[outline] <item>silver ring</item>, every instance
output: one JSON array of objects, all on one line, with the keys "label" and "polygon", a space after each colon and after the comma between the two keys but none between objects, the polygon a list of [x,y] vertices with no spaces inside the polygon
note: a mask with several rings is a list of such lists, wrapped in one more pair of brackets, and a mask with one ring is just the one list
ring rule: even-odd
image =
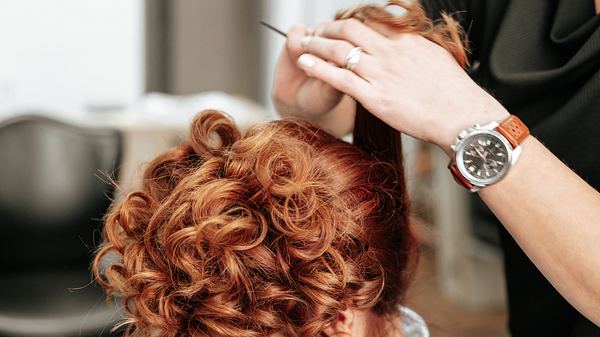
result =
[{"label": "silver ring", "polygon": [[361,47],[356,47],[352,49],[351,49],[345,59],[345,63],[344,67],[349,70],[352,71],[358,63],[360,59],[361,55],[363,51]]}]

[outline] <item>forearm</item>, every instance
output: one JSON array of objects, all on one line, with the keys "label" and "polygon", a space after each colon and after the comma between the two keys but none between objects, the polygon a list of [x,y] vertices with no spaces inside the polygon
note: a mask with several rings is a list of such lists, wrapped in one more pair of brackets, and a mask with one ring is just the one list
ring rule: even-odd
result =
[{"label": "forearm", "polygon": [[600,326],[600,194],[569,169],[536,139],[530,136],[524,143],[523,152],[517,163],[503,180],[496,184],[485,188],[478,193],[515,239],[524,251],[545,276],[567,300],[583,314],[596,324]]},{"label": "forearm", "polygon": [[[298,58],[298,65],[307,74],[356,99],[370,112],[398,131],[438,145],[450,154],[450,146],[460,131],[478,122],[482,125],[503,119],[509,114],[500,104],[472,81],[448,51],[420,35],[388,30],[381,34],[358,20],[337,20],[327,25],[318,39],[309,43],[302,62]],[[572,172],[531,136],[525,143],[521,158],[501,182],[483,189],[480,194],[542,272],[575,307],[596,323],[600,325],[600,224],[600,198],[596,192]],[[353,72],[339,67],[345,63],[338,55],[348,55],[350,46],[358,46],[368,51]],[[335,52],[340,40],[344,41],[345,53]]]}]

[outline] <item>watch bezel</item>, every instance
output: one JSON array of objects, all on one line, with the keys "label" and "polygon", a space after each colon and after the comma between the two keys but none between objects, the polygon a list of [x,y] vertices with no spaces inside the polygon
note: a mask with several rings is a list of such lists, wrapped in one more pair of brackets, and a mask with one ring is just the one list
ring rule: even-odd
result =
[{"label": "watch bezel", "polygon": [[[462,138],[460,142],[455,149],[455,162],[460,173],[472,184],[479,187],[484,187],[495,183],[502,179],[508,172],[511,164],[513,161],[513,147],[504,136],[494,129],[471,129],[466,137]],[[506,164],[505,168],[495,176],[491,178],[485,179],[478,178],[470,174],[466,168],[464,162],[464,151],[469,139],[482,134],[484,134],[492,136],[500,141],[506,149],[507,153]]]}]

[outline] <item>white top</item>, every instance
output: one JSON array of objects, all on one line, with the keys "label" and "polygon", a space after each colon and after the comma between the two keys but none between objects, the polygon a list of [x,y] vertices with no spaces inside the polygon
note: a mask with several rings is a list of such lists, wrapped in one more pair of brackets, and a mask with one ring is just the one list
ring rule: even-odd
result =
[{"label": "white top", "polygon": [[403,327],[404,337],[430,337],[429,331],[425,322],[421,316],[412,310],[404,306],[400,306],[399,308],[401,312],[401,319]]}]

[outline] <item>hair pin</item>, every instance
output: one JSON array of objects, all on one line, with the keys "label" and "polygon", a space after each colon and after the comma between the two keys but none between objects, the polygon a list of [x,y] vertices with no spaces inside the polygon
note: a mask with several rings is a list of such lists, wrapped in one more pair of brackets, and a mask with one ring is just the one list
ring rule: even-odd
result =
[{"label": "hair pin", "polygon": [[259,23],[275,32],[285,37],[287,37],[287,34],[271,25],[261,20]]}]

